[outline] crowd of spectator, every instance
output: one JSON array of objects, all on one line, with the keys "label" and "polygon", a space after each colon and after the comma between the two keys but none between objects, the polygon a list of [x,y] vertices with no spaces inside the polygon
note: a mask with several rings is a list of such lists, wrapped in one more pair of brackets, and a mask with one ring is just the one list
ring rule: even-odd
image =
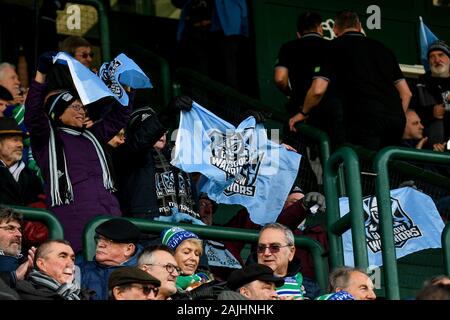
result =
[{"label": "crowd of spectator", "polygon": [[[376,300],[372,280],[363,270],[347,267],[339,268],[330,273],[329,288],[326,293],[318,286],[310,257],[294,244],[294,234],[304,234],[304,222],[310,216],[326,212],[324,196],[315,190],[304,191],[294,184],[276,221],[261,226],[251,222],[248,211],[243,208],[225,226],[259,230],[258,241],[247,258],[240,255],[245,244],[235,241],[219,242],[201,238],[196,234],[178,226],[166,229],[159,235],[146,234],[124,217],[171,222],[175,216],[184,223],[214,225],[214,213],[218,205],[197,189],[198,176],[187,173],[171,165],[172,143],[166,139],[168,131],[174,128],[178,113],[191,111],[193,101],[187,96],[176,97],[158,113],[148,106],[134,105],[135,89],[127,87],[129,105],[121,106],[114,99],[101,106],[83,105],[66,66],[54,64],[54,52],[44,52],[39,57],[35,76],[29,88],[23,89],[14,65],[5,62],[0,65],[0,204],[6,207],[0,208],[0,298],[36,300],[191,300],[204,299],[263,300]],[[322,19],[317,13],[308,12],[300,15],[297,24],[298,38],[281,46],[274,74],[275,84],[288,96],[289,130],[296,132],[295,123],[303,121],[330,133],[335,147],[347,141],[376,151],[390,145],[445,152],[448,148],[447,140],[450,136],[450,48],[443,40],[429,45],[428,56],[431,69],[411,91],[393,52],[382,44],[365,36],[362,32],[358,15],[352,11],[342,11],[336,15],[334,30],[337,40],[323,40]],[[49,209],[64,227],[65,239],[48,239],[47,231],[33,245],[23,246],[31,235],[21,214],[7,206],[30,206]],[[205,34],[205,28],[223,18],[227,6],[208,11],[181,30],[182,48],[186,49]],[[94,73],[92,46],[82,37],[68,37],[60,47]],[[94,230],[95,255],[87,260],[83,257],[83,235],[86,225],[99,214],[110,218]],[[247,35],[244,19],[240,34],[229,31],[232,26],[224,25],[215,31],[228,50],[234,50]],[[429,282],[418,295],[416,299],[448,297],[448,282]],[[229,69],[228,80],[237,88],[237,70]],[[193,14],[183,1],[175,1],[188,14]],[[449,174],[447,168],[437,168],[444,176]],[[258,123],[265,118],[253,112]],[[327,249],[326,237],[318,240]],[[35,230],[46,227],[31,223]],[[213,261],[218,256],[227,261]]]}]

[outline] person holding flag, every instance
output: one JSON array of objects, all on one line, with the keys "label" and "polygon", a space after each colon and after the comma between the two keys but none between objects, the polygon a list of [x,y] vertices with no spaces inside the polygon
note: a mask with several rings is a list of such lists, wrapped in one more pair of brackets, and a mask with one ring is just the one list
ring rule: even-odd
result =
[{"label": "person holding flag", "polygon": [[[82,102],[86,95],[73,91],[65,90],[47,92],[46,74],[52,69],[54,60],[52,52],[47,52],[40,56],[35,78],[31,85],[26,102],[25,123],[31,135],[31,143],[34,155],[41,169],[45,182],[45,189],[47,206],[56,216],[62,224],[65,230],[65,238],[71,242],[75,251],[82,249],[82,235],[84,227],[88,221],[98,215],[121,216],[118,200],[113,196],[114,186],[101,144],[105,144],[125,126],[129,118],[134,94],[129,94],[129,102],[127,106],[121,106],[115,99],[111,111],[101,120],[88,129],[85,127],[86,107]],[[88,91],[101,91],[102,88],[97,89],[94,81],[91,81]],[[73,66],[80,63],[71,57]]]}]

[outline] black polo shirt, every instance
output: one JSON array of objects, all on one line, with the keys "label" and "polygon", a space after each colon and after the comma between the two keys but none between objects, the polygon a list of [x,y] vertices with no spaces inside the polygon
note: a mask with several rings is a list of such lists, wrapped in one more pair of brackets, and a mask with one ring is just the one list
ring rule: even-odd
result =
[{"label": "black polo shirt", "polygon": [[330,41],[324,39],[317,33],[308,33],[300,38],[283,44],[279,52],[275,67],[284,67],[288,69],[289,73],[289,79],[292,89],[291,100],[288,106],[288,111],[290,116],[298,113],[300,105],[302,106],[307,92],[311,85],[315,71],[324,62],[325,56],[329,50]]},{"label": "black polo shirt", "polygon": [[331,49],[328,55],[327,63],[314,75],[331,79],[335,87],[337,96],[342,100],[344,111],[345,123],[349,120],[356,121],[370,117],[383,117],[387,116],[404,118],[404,114],[399,93],[395,87],[396,83],[404,78],[395,56],[391,50],[376,40],[365,37],[361,32],[348,32],[331,42]]}]

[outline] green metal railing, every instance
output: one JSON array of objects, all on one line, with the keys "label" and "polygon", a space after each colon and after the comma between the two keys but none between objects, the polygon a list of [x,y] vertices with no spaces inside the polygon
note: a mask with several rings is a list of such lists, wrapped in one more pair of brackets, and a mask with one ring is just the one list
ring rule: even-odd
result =
[{"label": "green metal railing", "polygon": [[[450,190],[450,178],[434,172],[425,169],[404,161],[397,161],[389,161],[389,167],[397,173],[401,173],[409,177],[426,182],[435,186],[445,189]],[[357,154],[361,160],[369,161],[372,162],[375,157],[377,153],[374,151],[355,145],[347,144],[347,146],[351,147]],[[408,150],[414,150],[413,148]]]},{"label": "green metal railing", "polygon": [[3,207],[8,207],[20,212],[23,216],[25,220],[38,221],[44,223],[47,227],[49,231],[49,239],[64,239],[64,231],[62,226],[58,219],[54,215],[53,213],[47,210],[35,208],[19,206],[5,205],[0,205]]},{"label": "green metal railing", "polygon": [[376,182],[376,193],[380,225],[380,229],[382,253],[386,290],[386,295],[388,299],[400,299],[399,289],[398,274],[394,241],[393,224],[390,200],[389,169],[388,164],[391,159],[401,159],[419,161],[430,163],[450,164],[450,155],[438,152],[421,150],[393,147],[388,147],[381,150],[377,155],[374,161],[373,166],[375,173],[377,173]]},{"label": "green metal railing", "polygon": [[326,163],[330,157],[330,150],[331,150],[329,137],[327,133],[323,131],[318,129],[313,126],[302,123],[296,125],[297,131],[306,136],[314,140],[318,143],[320,150],[321,158],[322,162],[322,166],[325,167]]},{"label": "green metal railing", "polygon": [[176,84],[174,86],[176,95],[183,94],[188,94],[196,101],[216,114],[226,120],[232,122],[237,122],[241,120],[243,112],[249,109],[270,111],[272,115],[268,122],[274,120],[281,123],[287,122],[287,114],[274,107],[263,104],[261,101],[242,94],[233,88],[226,86],[194,70],[185,68],[180,68],[176,70],[175,77]]},{"label": "green metal railing", "polygon": [[[327,209],[328,236],[330,245],[330,262],[332,268],[344,265],[342,239],[342,234],[351,228],[355,266],[366,270],[368,266],[367,246],[366,244],[364,226],[364,214],[362,204],[362,195],[360,178],[359,163],[356,153],[350,147],[342,147],[332,154],[326,163],[324,173],[324,187]],[[345,180],[348,192],[350,212],[341,218],[340,216],[339,203],[338,184],[337,186],[339,168],[342,163],[344,164]]]},{"label": "green metal railing", "polygon": [[442,233],[441,240],[443,253],[445,274],[450,277],[450,223],[447,223]]},{"label": "green metal railing", "polygon": [[102,1],[98,0],[74,0],[69,2],[73,3],[87,5],[95,7],[98,13],[99,25],[101,44],[101,48],[103,61],[110,61],[111,59],[110,45],[109,22],[108,15],[106,11],[105,6]]},{"label": "green metal railing", "polygon": [[[252,230],[211,226],[203,226],[188,224],[179,224],[151,221],[143,219],[133,218],[126,218],[136,225],[141,231],[155,234],[159,234],[163,230],[170,227],[179,226],[196,234],[202,238],[216,240],[228,240],[250,242],[257,243],[259,232]],[[324,291],[327,286],[327,273],[328,273],[326,260],[324,257],[324,250],[318,241],[302,236],[295,236],[295,245],[306,248],[312,253],[317,282]],[[95,228],[102,223],[112,218],[111,217],[101,216],[93,219],[85,227],[83,240],[84,256],[86,260],[91,260],[95,254],[95,244],[93,240],[95,233]]]}]

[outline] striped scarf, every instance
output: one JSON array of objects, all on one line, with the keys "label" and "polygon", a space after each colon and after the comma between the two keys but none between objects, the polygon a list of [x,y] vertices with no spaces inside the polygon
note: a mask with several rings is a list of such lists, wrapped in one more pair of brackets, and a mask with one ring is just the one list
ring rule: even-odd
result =
[{"label": "striped scarf", "polygon": [[[51,207],[66,204],[68,204],[74,200],[73,190],[68,171],[65,153],[63,149],[62,142],[55,134],[53,127],[50,124],[49,155],[50,187]],[[92,133],[87,130],[79,131],[64,127],[57,128],[58,129],[74,136],[82,136],[90,141],[93,145],[96,151],[102,169],[103,183],[105,189],[111,192],[115,192],[114,186],[103,149],[98,141]]]},{"label": "striped scarf", "polygon": [[80,300],[80,293],[81,291],[79,285],[75,281],[71,283],[67,283],[61,284],[54,279],[47,275],[37,270],[34,270],[29,274],[28,279],[32,284],[42,286],[56,292],[60,296],[67,300]]}]

